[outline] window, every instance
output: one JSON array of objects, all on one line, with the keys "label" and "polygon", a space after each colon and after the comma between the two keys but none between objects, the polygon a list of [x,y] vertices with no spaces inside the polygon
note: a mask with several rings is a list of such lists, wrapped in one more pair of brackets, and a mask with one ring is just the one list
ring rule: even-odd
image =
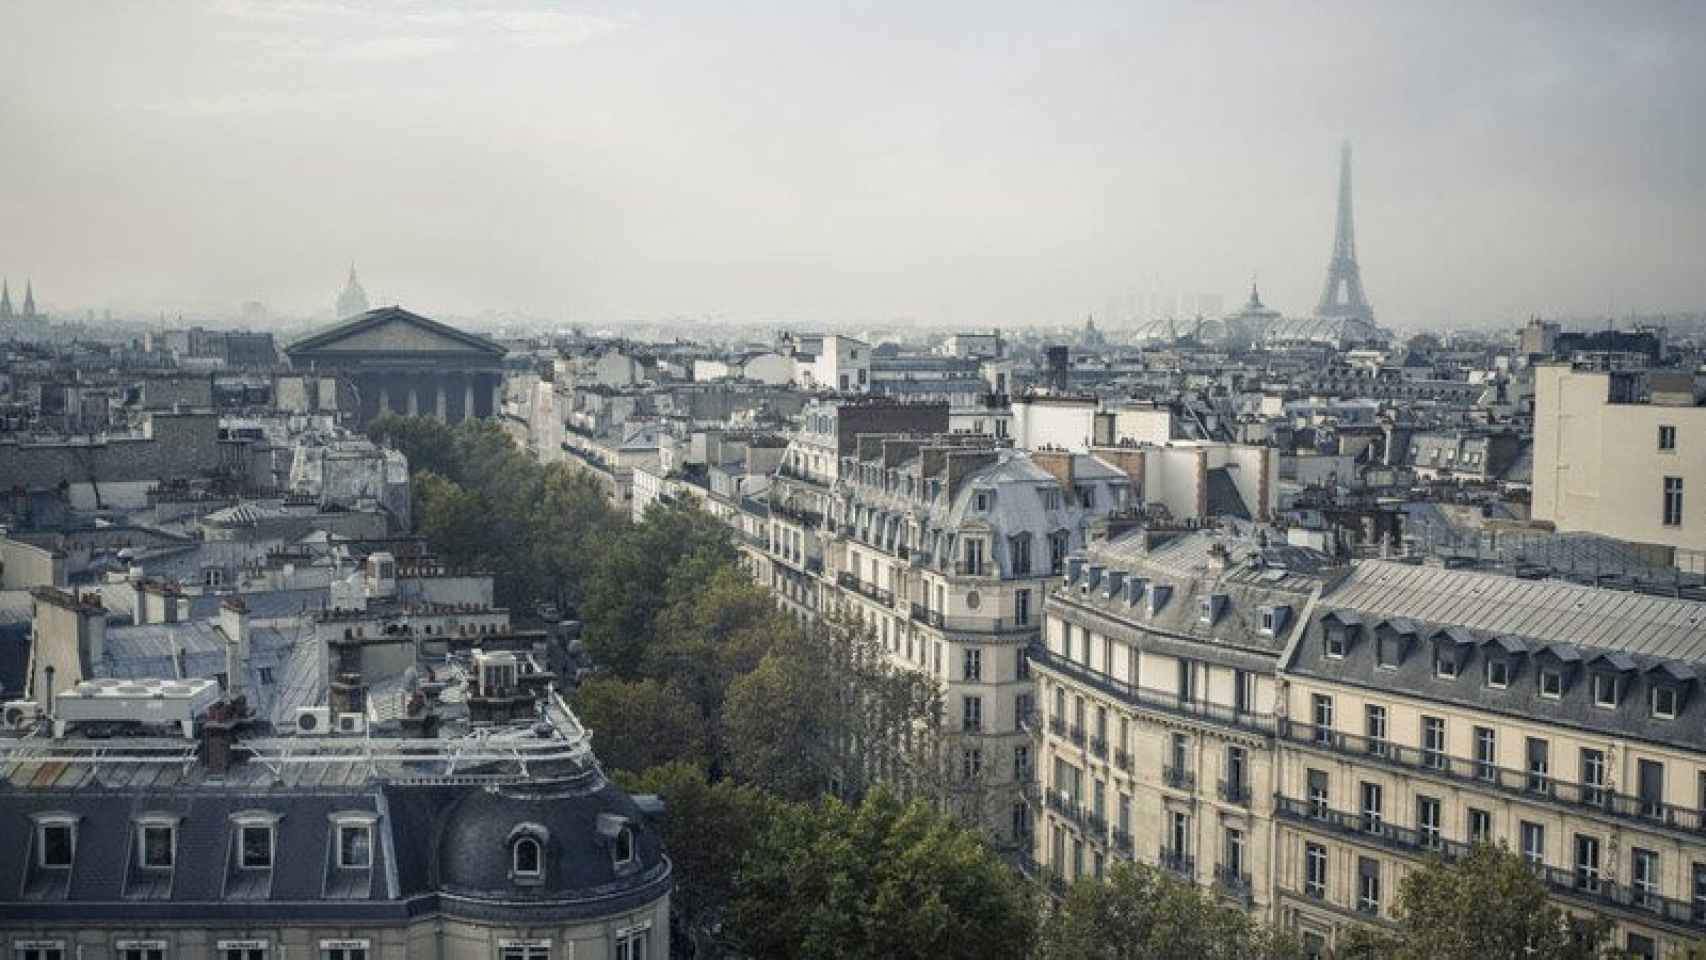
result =
[{"label": "window", "polygon": [[1678,708],[1678,693],[1675,687],[1664,685],[1654,685],[1651,691],[1651,713],[1654,718],[1663,719],[1675,719]]},{"label": "window", "polygon": [[1266,607],[1261,610],[1261,619],[1260,632],[1271,637],[1278,630],[1281,617],[1280,613],[1276,608]]},{"label": "window", "polygon": [[1510,672],[1509,661],[1503,658],[1489,659],[1486,663],[1486,685],[1491,688],[1498,689],[1504,689],[1508,687]]},{"label": "window", "polygon": [[1223,843],[1223,864],[1226,872],[1235,879],[1241,878],[1244,873],[1245,859],[1245,838],[1242,831],[1229,827],[1225,829]]},{"label": "window", "polygon": [[1023,801],[1018,801],[1013,804],[1011,811],[1011,833],[1014,838],[1026,838],[1030,831],[1029,806]]},{"label": "window", "polygon": [[524,836],[515,841],[512,851],[512,872],[516,878],[531,879],[541,878],[543,871],[543,860],[541,846],[536,838]]},{"label": "window", "polygon": [[631,863],[635,857],[634,833],[630,827],[624,826],[616,834],[613,852],[613,861],[616,866],[621,866]]},{"label": "window", "polygon": [[1205,597],[1199,598],[1199,622],[1206,624],[1212,624],[1214,620],[1215,605],[1212,597]]},{"label": "window", "polygon": [[1627,935],[1626,941],[1627,953],[1633,960],[1656,960],[1657,956],[1655,941],[1651,937],[1630,931]]},{"label": "window", "polygon": [[1691,901],[1691,921],[1698,925],[1706,920],[1706,863],[1694,862],[1691,868],[1691,883],[1690,887]]},{"label": "window", "polygon": [[1443,718],[1423,716],[1422,721],[1422,757],[1424,765],[1437,769],[1445,769],[1448,765],[1446,750],[1446,722]]},{"label": "window", "polygon": [[1592,679],[1592,688],[1594,705],[1604,708],[1615,708],[1618,703],[1617,677],[1611,674],[1603,673],[1594,673]]},{"label": "window", "polygon": [[1031,780],[1031,766],[1029,750],[1029,745],[1024,744],[1014,746],[1013,758],[1015,778],[1021,782]]},{"label": "window", "polygon": [[[1234,712],[1240,714],[1254,712],[1256,699],[1256,675],[1252,672],[1244,670],[1234,670]],[[1137,680],[1134,675],[1133,684]]]},{"label": "window", "polygon": [[1575,837],[1575,886],[1581,890],[1595,892],[1599,890],[1601,877],[1600,856],[1600,841],[1595,837],[1579,834]]},{"label": "window", "polygon": [[1492,843],[1491,830],[1491,816],[1488,810],[1470,807],[1468,811],[1468,838],[1471,843]]},{"label": "window", "polygon": [[618,930],[614,960],[648,960],[649,930],[625,932]]},{"label": "window", "polygon": [[1326,657],[1333,659],[1343,659],[1346,654],[1346,637],[1344,629],[1340,627],[1329,626],[1326,631],[1324,652]]},{"label": "window", "polygon": [[216,940],[215,956],[221,960],[266,960],[270,945],[269,941],[262,939],[247,939],[243,940]]},{"label": "window", "polygon": [[1680,526],[1682,522],[1683,498],[1683,479],[1678,477],[1664,477],[1663,482],[1663,504],[1662,523],[1666,526]]},{"label": "window", "polygon": [[963,679],[967,681],[981,681],[981,650],[976,648],[967,648],[964,652],[964,674]]},{"label": "window", "polygon": [[1659,858],[1656,852],[1636,847],[1631,850],[1631,885],[1635,903],[1642,906],[1655,905],[1659,902]]},{"label": "window", "polygon": [[1308,769],[1306,775],[1306,795],[1311,815],[1318,817],[1325,817],[1329,809],[1329,784],[1328,775],[1324,770]]},{"label": "window", "polygon": [[273,864],[273,830],[270,825],[260,824],[245,824],[240,826],[240,866],[245,869],[270,869]]},{"label": "window", "polygon": [[365,939],[351,940],[320,940],[320,960],[368,960],[369,941]]},{"label": "window", "polygon": [[1521,852],[1525,859],[1534,864],[1545,864],[1545,831],[1543,825],[1536,823],[1525,821],[1520,824]]},{"label": "window", "polygon": [[962,752],[962,778],[966,781],[974,781],[981,775],[982,765],[982,753],[980,748],[968,748]]},{"label": "window", "polygon": [[1497,779],[1497,757],[1496,732],[1494,728],[1477,726],[1474,729],[1474,751],[1477,778],[1490,781]]},{"label": "window", "polygon": [[1658,450],[1663,451],[1674,451],[1676,447],[1676,427],[1669,425],[1660,425],[1658,429]]},{"label": "window", "polygon": [[143,823],[140,828],[141,840],[139,865],[144,868],[155,869],[169,869],[173,866],[175,854],[175,829],[173,825]]},{"label": "window", "polygon": [[1637,794],[1641,816],[1657,818],[1663,817],[1666,807],[1664,801],[1664,766],[1661,762],[1640,758],[1637,762]]},{"label": "window", "polygon": [[1031,591],[1027,589],[1023,589],[1015,591],[1015,624],[1021,626],[1028,625],[1030,620],[1030,609]]},{"label": "window", "polygon": [[498,943],[498,960],[551,960],[551,940],[524,940],[500,939]]},{"label": "window", "polygon": [[1304,859],[1305,868],[1304,891],[1307,895],[1319,899],[1324,898],[1326,893],[1328,860],[1326,848],[1320,844],[1306,843]]},{"label": "window", "polygon": [[1068,547],[1069,535],[1067,531],[1058,531],[1049,535],[1050,563],[1050,570],[1052,575],[1059,575],[1064,571],[1065,561]]},{"label": "window", "polygon": [[65,960],[65,942],[61,940],[14,940],[13,944],[14,950],[14,960]]},{"label": "window", "polygon": [[1378,667],[1386,669],[1395,669],[1399,666],[1401,639],[1388,633],[1383,633],[1376,641],[1376,662]]},{"label": "window", "polygon": [[1361,913],[1378,914],[1380,910],[1381,892],[1380,865],[1377,859],[1366,857],[1358,857],[1358,889],[1357,908]]},{"label": "window", "polygon": [[1527,777],[1527,789],[1534,792],[1549,793],[1551,786],[1549,776],[1549,742],[1543,739],[1530,737],[1526,741]]},{"label": "window", "polygon": [[1561,671],[1554,669],[1542,669],[1539,674],[1539,692],[1541,697],[1549,699],[1560,699],[1562,690],[1562,676]]},{"label": "window", "polygon": [[1195,686],[1194,682],[1195,666],[1193,661],[1186,659],[1180,659],[1177,663],[1177,686],[1180,702],[1188,703],[1193,700]]},{"label": "window", "polygon": [[1383,821],[1383,788],[1380,784],[1364,781],[1360,786],[1361,808],[1361,827],[1365,832],[1376,833],[1381,832]]},{"label": "window", "polygon": [[980,491],[975,494],[975,510],[978,512],[986,512],[989,507],[989,493]]},{"label": "window", "polygon": [[1312,717],[1316,742],[1330,743],[1333,739],[1333,700],[1329,696],[1321,694],[1312,694]]},{"label": "window", "polygon": [[1598,806],[1604,804],[1606,800],[1605,786],[1606,782],[1606,759],[1603,751],[1583,748],[1581,752],[1581,777],[1583,788],[1582,800],[1585,804]]},{"label": "window", "polygon": [[72,866],[75,845],[74,824],[69,820],[49,821],[40,822],[38,829],[38,865],[45,869],[64,869]]},{"label": "window", "polygon": [[1442,679],[1455,679],[1458,671],[1455,652],[1444,647],[1436,649],[1435,660],[1435,676]]},{"label": "window", "polygon": [[1387,752],[1387,713],[1383,705],[1369,704],[1365,708],[1365,731],[1368,753],[1378,756],[1384,756]]},{"label": "window", "polygon": [[1031,572],[1031,538],[1029,534],[1022,534],[1009,539],[1010,552],[1012,556],[1013,572],[1015,576],[1029,576]]},{"label": "window", "polygon": [[981,707],[981,696],[964,696],[962,700],[963,708],[963,730],[968,731],[978,731],[982,730]]},{"label": "window", "polygon": [[119,960],[164,960],[168,944],[163,940],[117,940],[115,944],[115,952]]},{"label": "window", "polygon": [[1442,838],[1441,827],[1441,808],[1439,799],[1420,795],[1417,798],[1417,829],[1420,834],[1423,846],[1430,848],[1439,848]]},{"label": "window", "polygon": [[371,827],[367,824],[340,824],[338,828],[338,867],[346,869],[365,869],[371,867]]}]

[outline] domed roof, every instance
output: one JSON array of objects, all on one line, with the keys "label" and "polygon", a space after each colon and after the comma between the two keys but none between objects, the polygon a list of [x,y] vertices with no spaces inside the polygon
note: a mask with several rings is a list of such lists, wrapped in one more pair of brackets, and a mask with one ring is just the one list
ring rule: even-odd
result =
[{"label": "domed roof", "polygon": [[[621,896],[668,880],[669,868],[658,835],[629,796],[602,780],[596,790],[571,794],[469,790],[453,803],[442,819],[435,851],[437,888],[443,893],[492,902],[556,903]],[[543,877],[520,882],[512,873],[512,845],[524,837],[536,838],[543,848]],[[618,867],[614,855],[618,834],[625,829],[632,832],[633,856],[631,863]]]}]

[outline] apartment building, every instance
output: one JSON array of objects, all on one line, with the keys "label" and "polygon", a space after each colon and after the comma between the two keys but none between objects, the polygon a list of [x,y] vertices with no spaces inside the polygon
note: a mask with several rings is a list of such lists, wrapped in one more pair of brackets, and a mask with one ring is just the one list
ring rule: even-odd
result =
[{"label": "apartment building", "polygon": [[930,436],[861,434],[838,466],[838,478],[828,493],[823,542],[825,604],[838,604],[875,630],[895,666],[934,677],[944,694],[948,760],[964,781],[977,783],[975,812],[997,843],[1018,851],[1029,848],[1032,821],[1022,790],[1034,777],[1034,744],[1022,721],[1036,709],[1028,654],[1040,633],[1042,603],[1048,584],[1063,573],[1068,555],[1083,548],[1092,529],[1130,507],[1130,478],[1113,466],[1087,454],[1027,453],[1000,446],[993,438],[946,434]]},{"label": "apartment building", "polygon": [[1034,860],[1057,886],[1083,877],[1099,877],[1118,858],[1156,864],[1266,915],[1276,899],[1270,881],[1275,786],[1276,674],[1292,625],[1302,616],[1323,575],[1343,572],[1318,551],[1208,530],[1151,526],[1091,544],[1046,595],[1044,632],[1029,656],[1043,706],[1036,725],[1042,769]]},{"label": "apartment building", "polygon": [[1567,365],[1536,366],[1533,489],[1533,519],[1552,522],[1558,530],[1598,533],[1646,547],[1656,562],[1699,565],[1706,543],[1706,421],[1706,407],[1699,406],[1692,373],[1641,373],[1579,370]]},{"label": "apartment building", "polygon": [[1430,856],[1456,857],[1474,842],[1506,843],[1527,858],[1563,907],[1616,920],[1616,945],[1642,957],[1671,957],[1706,934],[1706,703],[1699,682],[1706,664],[1706,604],[1583,586],[1369,560],[1336,581],[1327,581],[1290,638],[1282,670],[1272,860],[1276,918],[1324,950],[1352,923],[1387,921],[1404,874]]}]

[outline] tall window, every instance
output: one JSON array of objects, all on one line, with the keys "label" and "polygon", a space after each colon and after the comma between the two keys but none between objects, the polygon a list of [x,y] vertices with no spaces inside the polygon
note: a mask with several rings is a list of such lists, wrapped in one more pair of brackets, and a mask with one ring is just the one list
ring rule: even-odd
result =
[{"label": "tall window", "polygon": [[1497,776],[1497,761],[1496,730],[1490,727],[1476,726],[1474,730],[1474,747],[1477,777],[1484,780],[1494,780]]},{"label": "tall window", "polygon": [[541,849],[538,840],[531,837],[522,837],[516,841],[512,853],[512,871],[517,878],[536,878],[542,875],[542,862]]},{"label": "tall window", "polygon": [[344,868],[368,868],[371,864],[371,830],[366,824],[343,824],[338,827],[338,866]]},{"label": "tall window", "polygon": [[1379,784],[1365,781],[1361,783],[1360,789],[1362,828],[1365,832],[1376,833],[1381,832],[1383,819],[1383,787]]},{"label": "tall window", "polygon": [[1030,747],[1026,744],[1022,744],[1014,746],[1014,769],[1016,779],[1020,781],[1028,781],[1031,775]]},{"label": "tall window", "polygon": [[1328,775],[1325,771],[1314,769],[1308,769],[1306,776],[1307,798],[1311,815],[1319,817],[1325,817],[1330,807],[1329,798],[1329,784]]},{"label": "tall window", "polygon": [[1015,592],[1015,624],[1021,626],[1028,625],[1030,619],[1031,591],[1027,589],[1022,589]]},{"label": "tall window", "polygon": [[141,827],[140,866],[153,869],[168,869],[172,867],[175,859],[175,828],[167,824],[145,824]]},{"label": "tall window", "polygon": [[981,650],[976,648],[967,648],[964,652],[964,680],[974,682],[981,681]]},{"label": "tall window", "polygon": [[1658,429],[1658,450],[1663,451],[1674,451],[1676,447],[1676,427],[1671,425],[1660,425]]},{"label": "tall window", "polygon": [[1545,830],[1542,824],[1525,821],[1520,826],[1521,852],[1524,858],[1534,864],[1545,864]]},{"label": "tall window", "polygon": [[624,933],[619,932],[616,941],[615,960],[648,960],[649,936],[650,930]]},{"label": "tall window", "polygon": [[1658,903],[1660,878],[1659,871],[1659,856],[1655,851],[1639,848],[1633,848],[1631,854],[1631,884],[1637,905],[1651,905]]},{"label": "tall window", "polygon": [[1447,767],[1446,742],[1446,721],[1442,718],[1424,716],[1422,720],[1422,733],[1423,761],[1425,765],[1438,769]]},{"label": "tall window", "polygon": [[1527,789],[1534,792],[1549,792],[1551,785],[1549,775],[1549,742],[1543,739],[1530,737],[1526,741],[1527,773]]},{"label": "tall window", "polygon": [[1468,809],[1468,835],[1471,843],[1491,843],[1491,816],[1488,810],[1473,807]]},{"label": "tall window", "polygon": [[1600,855],[1600,841],[1595,837],[1577,834],[1575,844],[1575,882],[1578,889],[1593,892],[1599,889],[1601,876]]},{"label": "tall window", "polygon": [[963,730],[977,732],[982,729],[981,706],[981,696],[963,696],[962,704],[963,708]]},{"label": "tall window", "polygon": [[1333,701],[1331,697],[1323,694],[1312,694],[1312,717],[1314,728],[1315,739],[1320,742],[1331,742],[1333,738],[1332,733],[1334,719]]},{"label": "tall window", "polygon": [[1328,855],[1325,846],[1313,843],[1306,843],[1304,861],[1305,865],[1304,892],[1309,896],[1320,899],[1325,897],[1327,881]]},{"label": "tall window", "polygon": [[1441,805],[1437,797],[1417,796],[1417,826],[1423,845],[1429,848],[1438,848],[1441,843]]},{"label": "tall window", "polygon": [[273,831],[270,825],[241,825],[240,830],[240,867],[244,869],[267,869],[273,865]]},{"label": "tall window", "polygon": [[1015,576],[1029,576],[1031,572],[1031,536],[1027,533],[1010,538],[1009,542],[1010,550],[1012,554],[1013,572]]},{"label": "tall window", "polygon": [[1387,713],[1384,705],[1368,704],[1365,708],[1366,715],[1365,728],[1368,752],[1378,756],[1384,756],[1387,750]]},{"label": "tall window", "polygon": [[1679,477],[1664,477],[1663,482],[1663,510],[1662,523],[1667,526],[1678,526],[1682,525],[1683,507],[1683,480]]},{"label": "tall window", "polygon": [[1581,752],[1581,776],[1583,788],[1583,802],[1590,805],[1603,805],[1606,798],[1605,788],[1606,784],[1606,758],[1602,751],[1583,748]]},{"label": "tall window", "polygon": [[1363,913],[1378,914],[1380,910],[1381,896],[1380,865],[1377,859],[1366,857],[1358,857],[1358,890],[1357,909]]},{"label": "tall window", "polygon": [[1063,572],[1068,548],[1068,532],[1063,530],[1049,534],[1050,570],[1052,575],[1058,575]]}]

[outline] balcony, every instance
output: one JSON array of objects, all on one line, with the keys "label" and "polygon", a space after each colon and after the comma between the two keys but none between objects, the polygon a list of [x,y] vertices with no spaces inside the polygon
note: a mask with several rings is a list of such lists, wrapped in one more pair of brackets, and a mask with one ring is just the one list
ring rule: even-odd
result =
[{"label": "balcony", "polygon": [[1162,780],[1165,785],[1172,788],[1191,792],[1195,787],[1195,778],[1193,773],[1179,766],[1168,765],[1163,768]]},{"label": "balcony", "polygon": [[992,634],[1022,632],[1034,632],[1037,628],[1037,621],[1033,618],[1027,618],[1023,621],[1009,617],[945,616],[939,611],[929,609],[913,601],[909,606],[910,617],[915,622],[950,632]]},{"label": "balcony", "polygon": [[1699,809],[1673,805],[1610,790],[1602,785],[1569,783],[1551,778],[1545,771],[1514,770],[1475,760],[1382,741],[1376,750],[1367,738],[1301,723],[1286,722],[1278,733],[1287,740],[1318,750],[1364,758],[1381,765],[1413,772],[1448,783],[1475,786],[1575,810],[1696,836],[1706,831],[1706,820]]},{"label": "balcony", "polygon": [[1081,726],[1073,725],[1068,730],[1068,737],[1073,743],[1082,748],[1086,745],[1086,732]]},{"label": "balcony", "polygon": [[828,489],[828,484],[826,480],[814,476],[799,468],[787,465],[777,467],[777,475],[781,477],[807,484],[822,489]]},{"label": "balcony", "polygon": [[1276,726],[1274,716],[1241,711],[1221,704],[1180,698],[1177,694],[1134,685],[1114,678],[1048,650],[1044,644],[1032,642],[1029,651],[1029,658],[1032,665],[1072,679],[1114,698],[1127,705],[1173,716],[1180,716],[1272,736]]},{"label": "balcony", "polygon": [[1133,855],[1134,847],[1131,832],[1115,829],[1112,834],[1112,844],[1114,848],[1129,857]]},{"label": "balcony", "polygon": [[1164,846],[1159,849],[1158,859],[1159,865],[1165,869],[1178,874],[1187,879],[1194,880],[1195,874],[1195,865],[1193,857],[1181,850]]},{"label": "balcony", "polygon": [[1050,733],[1056,736],[1065,738],[1068,734],[1068,726],[1064,719],[1057,715],[1049,719],[1048,724]]},{"label": "balcony", "polygon": [[1092,755],[1105,760],[1107,757],[1107,751],[1108,747],[1106,739],[1101,737],[1093,737],[1089,739],[1088,746],[1089,751]]},{"label": "balcony", "polygon": [[1448,861],[1457,859],[1468,852],[1468,845],[1453,841],[1445,841],[1436,831],[1422,831],[1398,826],[1376,817],[1336,810],[1320,805],[1278,795],[1275,799],[1275,813],[1279,818],[1314,824],[1321,828],[1344,836],[1356,838],[1401,852],[1414,855],[1439,854]]},{"label": "balcony", "polygon": [[1129,774],[1133,772],[1134,764],[1132,755],[1127,751],[1123,749],[1115,749],[1114,754],[1114,765],[1119,769],[1124,771]]},{"label": "balcony", "polygon": [[1042,723],[1040,714],[1035,707],[1029,707],[1020,711],[1017,720],[1019,728],[1028,733],[1035,734],[1040,731]]},{"label": "balcony", "polygon": [[1058,790],[1049,790],[1047,796],[1047,808],[1054,812],[1070,822],[1083,828],[1088,818],[1087,811],[1076,804],[1068,794]]},{"label": "balcony", "polygon": [[803,510],[788,506],[771,504],[770,509],[771,518],[781,519],[811,529],[816,529],[822,525],[824,515],[820,512]]},{"label": "balcony", "polygon": [[1218,797],[1225,802],[1241,806],[1250,806],[1251,792],[1247,782],[1218,780]]},{"label": "balcony", "polygon": [[1240,901],[1247,907],[1253,902],[1253,886],[1251,876],[1224,864],[1216,864],[1214,868],[1214,881],[1216,888],[1225,894]]},{"label": "balcony", "polygon": [[992,565],[986,560],[962,560],[955,561],[953,568],[954,573],[959,576],[974,577],[987,577],[992,576]]},{"label": "balcony", "polygon": [[1087,832],[1096,838],[1105,838],[1108,833],[1108,824],[1104,816],[1094,812],[1090,812],[1085,815],[1084,826]]},{"label": "balcony", "polygon": [[1630,884],[1619,884],[1606,879],[1601,874],[1537,864],[1530,867],[1555,895],[1602,909],[1608,909],[1637,920],[1665,922],[1697,931],[1706,930],[1706,908],[1691,902],[1666,897]]}]

